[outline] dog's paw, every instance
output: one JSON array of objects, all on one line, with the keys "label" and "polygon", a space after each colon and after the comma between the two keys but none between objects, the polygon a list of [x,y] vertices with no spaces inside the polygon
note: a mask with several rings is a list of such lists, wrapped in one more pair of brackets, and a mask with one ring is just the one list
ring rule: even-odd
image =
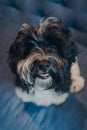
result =
[{"label": "dog's paw", "polygon": [[81,76],[80,76],[76,77],[76,78],[72,80],[72,83],[70,88],[70,92],[77,92],[81,90],[84,86],[85,81],[83,77]]}]

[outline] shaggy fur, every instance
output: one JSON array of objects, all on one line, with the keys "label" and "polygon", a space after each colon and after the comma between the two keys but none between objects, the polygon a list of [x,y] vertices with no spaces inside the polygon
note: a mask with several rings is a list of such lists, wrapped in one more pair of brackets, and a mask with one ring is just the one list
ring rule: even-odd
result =
[{"label": "shaggy fur", "polygon": [[14,42],[11,46],[9,50],[9,57],[8,59],[9,65],[16,78],[16,87],[17,85],[16,92],[17,94],[23,101],[28,102],[33,102],[37,104],[38,105],[43,105],[47,106],[53,104],[60,104],[64,102],[68,96],[70,92],[76,92],[82,89],[84,85],[84,81],[83,77],[80,76],[80,71],[77,58],[77,47],[74,42],[72,36],[70,29],[65,27],[60,21],[60,20],[54,17],[50,17],[46,18],[43,18],[40,22],[40,26],[24,24],[23,25],[19,31],[16,38]]}]

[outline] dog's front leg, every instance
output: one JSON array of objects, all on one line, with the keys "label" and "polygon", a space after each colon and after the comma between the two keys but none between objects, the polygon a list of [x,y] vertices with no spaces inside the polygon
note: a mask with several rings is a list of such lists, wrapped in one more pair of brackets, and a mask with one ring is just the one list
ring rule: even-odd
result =
[{"label": "dog's front leg", "polygon": [[77,57],[75,63],[73,63],[71,67],[71,72],[70,70],[71,74],[71,78],[72,82],[70,89],[70,92],[77,92],[81,90],[84,86],[85,80],[84,79],[80,74],[80,68],[79,67],[78,60]]}]

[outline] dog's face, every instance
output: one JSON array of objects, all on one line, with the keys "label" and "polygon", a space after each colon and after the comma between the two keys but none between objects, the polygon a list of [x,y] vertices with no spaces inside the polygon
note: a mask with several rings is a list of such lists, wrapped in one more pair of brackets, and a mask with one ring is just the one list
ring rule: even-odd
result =
[{"label": "dog's face", "polygon": [[31,85],[33,87],[38,87],[46,90],[49,89],[53,89],[58,92],[65,92],[69,91],[69,87],[71,83],[71,79],[70,68],[72,63],[75,62],[75,58],[77,55],[77,51],[76,46],[73,41],[72,38],[71,33],[69,29],[64,27],[58,19],[53,17],[48,17],[50,18],[43,18],[41,21],[39,26],[31,26],[27,24],[24,24],[20,30],[15,41],[14,42],[11,46],[9,52],[9,64],[13,73],[16,74],[17,80],[17,81],[25,91],[29,91]]}]

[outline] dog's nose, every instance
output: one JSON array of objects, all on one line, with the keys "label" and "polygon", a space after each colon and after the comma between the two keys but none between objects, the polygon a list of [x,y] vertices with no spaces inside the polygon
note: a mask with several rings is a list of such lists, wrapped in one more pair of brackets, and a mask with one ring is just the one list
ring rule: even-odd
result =
[{"label": "dog's nose", "polygon": [[45,72],[48,70],[49,70],[50,66],[50,63],[47,61],[41,61],[39,64],[39,70],[41,70]]}]

